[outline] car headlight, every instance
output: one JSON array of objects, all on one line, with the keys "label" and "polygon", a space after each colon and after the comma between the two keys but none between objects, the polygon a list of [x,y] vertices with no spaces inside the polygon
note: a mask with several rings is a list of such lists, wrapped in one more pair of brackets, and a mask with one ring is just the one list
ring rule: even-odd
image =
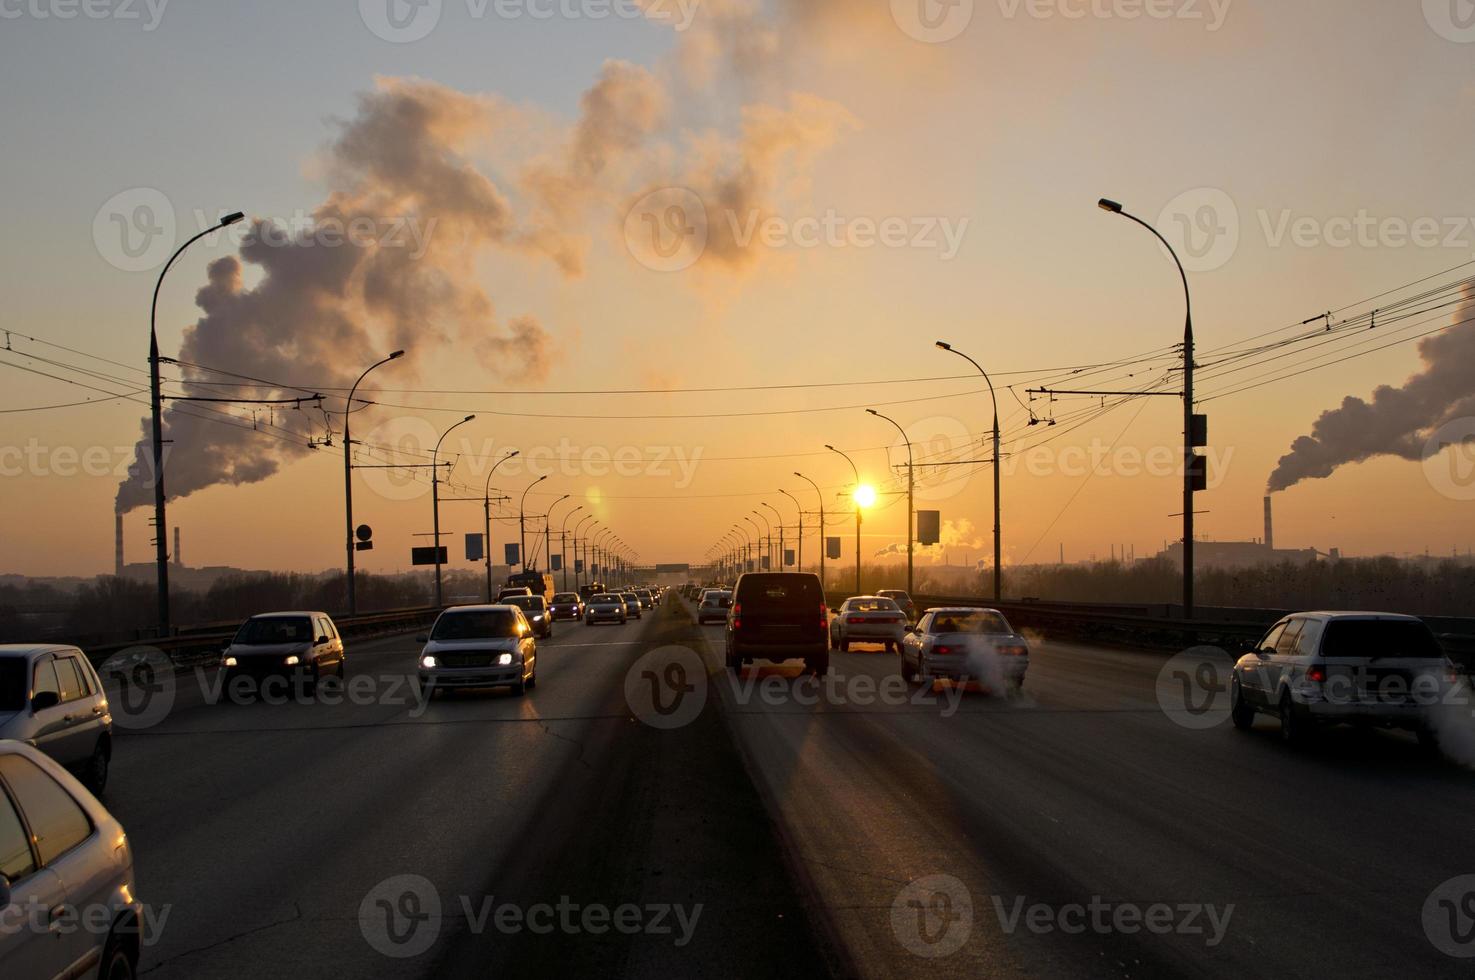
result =
[{"label": "car headlight", "polygon": [[300,658],[296,655],[290,655],[284,661],[285,665],[290,666],[298,665],[300,662]]},{"label": "car headlight", "polygon": [[423,656],[420,661],[420,667],[427,669],[433,669],[438,666],[438,662],[435,656],[427,654]]},{"label": "car headlight", "polygon": [[513,664],[513,655],[509,653],[504,653],[499,656],[497,662],[501,666],[509,666]]},{"label": "car headlight", "polygon": [[537,614],[533,616],[533,622],[541,622],[544,618],[543,614]]},{"label": "car headlight", "polygon": [[224,658],[224,666],[229,667],[234,667],[238,666],[238,661],[236,657],[232,656],[228,656]]}]

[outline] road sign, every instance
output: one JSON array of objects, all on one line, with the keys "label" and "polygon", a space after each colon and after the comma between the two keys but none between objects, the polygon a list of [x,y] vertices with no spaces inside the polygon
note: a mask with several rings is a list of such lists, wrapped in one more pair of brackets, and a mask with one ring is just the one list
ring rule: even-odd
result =
[{"label": "road sign", "polygon": [[830,559],[839,559],[842,553],[841,550],[842,539],[837,536],[832,537],[826,537],[826,557]]},{"label": "road sign", "polygon": [[584,571],[584,567],[585,563],[583,559],[576,557],[574,565],[574,571],[578,574],[582,574]]},{"label": "road sign", "polygon": [[550,570],[556,572],[561,571],[563,566],[561,554],[552,554],[550,557]]},{"label": "road sign", "polygon": [[448,564],[448,548],[444,546],[438,548],[427,546],[425,547],[416,547],[412,549],[412,565],[421,566],[440,564]]},{"label": "road sign", "polygon": [[364,524],[360,524],[356,529],[355,534],[358,540],[362,542],[370,542],[373,532],[371,526]]},{"label": "road sign", "polygon": [[466,533],[465,538],[465,546],[466,560],[474,562],[481,561],[485,558],[485,552],[483,546],[483,533]]},{"label": "road sign", "polygon": [[783,561],[785,567],[787,567],[795,565],[795,549],[785,549]]},{"label": "road sign", "polygon": [[506,543],[504,553],[506,562],[509,566],[513,565],[520,564],[519,543]]},{"label": "road sign", "polygon": [[940,543],[940,511],[917,511],[917,543],[924,545],[934,545]]}]

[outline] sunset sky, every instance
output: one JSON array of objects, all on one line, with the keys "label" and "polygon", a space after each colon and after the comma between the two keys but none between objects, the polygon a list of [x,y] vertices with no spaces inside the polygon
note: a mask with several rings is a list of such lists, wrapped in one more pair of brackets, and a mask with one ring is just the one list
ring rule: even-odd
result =
[{"label": "sunset sky", "polygon": [[[553,474],[527,498],[534,512],[566,493],[603,521],[647,561],[698,561],[719,535],[765,501],[796,520],[782,486],[814,511],[813,477],[836,513],[851,471],[825,444],[847,450],[884,496],[865,526],[867,557],[905,540],[898,434],[863,408],[892,415],[936,458],[979,459],[987,452],[990,399],[965,362],[932,347],[944,338],[994,373],[1005,437],[1004,554],[1009,563],[1105,557],[1116,544],[1146,556],[1178,536],[1179,476],[1137,464],[1181,445],[1181,402],[1170,397],[1136,398],[1076,428],[1092,399],[1028,402],[1026,387],[1072,384],[1068,369],[1153,356],[1083,378],[1084,387],[1168,389],[1184,311],[1173,263],[1144,230],[1095,206],[1110,196],[1181,244],[1190,269],[1204,397],[1343,348],[1329,347],[1215,378],[1213,351],[1241,351],[1331,309],[1335,323],[1474,271],[1475,252],[1475,36],[1435,0],[1182,0],[1146,6],[1125,0],[928,4],[952,38],[932,42],[912,0],[644,0],[645,19],[615,3],[388,2],[421,38],[406,41],[379,3],[175,2],[62,20],[53,2],[6,5],[0,22],[1,154],[3,327],[0,572],[91,575],[112,569],[114,499],[148,408],[67,382],[127,393],[146,388],[149,298],[168,252],[227,211],[244,210],[249,223],[193,245],[165,279],[157,320],[164,354],[242,376],[191,372],[189,394],[272,398],[322,391],[334,413],[357,373],[399,346],[411,351],[359,389],[377,403],[353,415],[354,439],[428,452],[440,430],[474,412],[441,451],[456,463],[446,497],[481,496],[489,462],[510,449],[565,460],[542,470],[505,466],[491,485],[515,497],[542,471]],[[344,560],[341,414],[331,449],[302,446],[326,433],[322,411],[255,406],[257,432],[194,420],[176,428],[168,481],[186,564],[318,571]],[[1472,299],[1386,329],[1388,349],[1206,403],[1214,468],[1198,529],[1206,539],[1258,538],[1266,479],[1323,412],[1424,371],[1415,336],[1470,315]],[[1278,493],[1276,545],[1368,554],[1475,548],[1468,481],[1442,479],[1458,448],[1426,462],[1382,454]],[[375,526],[369,571],[402,570],[432,522],[429,486],[391,470],[355,474],[355,520]],[[984,557],[992,504],[988,468],[973,465],[922,491],[917,507],[942,510],[954,559]],[[482,529],[480,501],[442,504],[453,564],[463,568],[460,535]],[[651,247],[651,233],[693,228],[693,199],[705,210],[705,249]],[[1442,392],[1427,421],[1452,424],[1475,413],[1470,391]],[[147,561],[150,508],[127,512],[128,561]],[[375,221],[369,245],[343,245],[320,231],[359,216]],[[240,243],[261,221],[309,240]],[[1095,447],[1118,450],[1095,477],[1080,468]],[[253,407],[211,406],[250,428]],[[516,523],[500,522],[493,547],[515,538]],[[833,526],[853,558],[851,525]]]}]

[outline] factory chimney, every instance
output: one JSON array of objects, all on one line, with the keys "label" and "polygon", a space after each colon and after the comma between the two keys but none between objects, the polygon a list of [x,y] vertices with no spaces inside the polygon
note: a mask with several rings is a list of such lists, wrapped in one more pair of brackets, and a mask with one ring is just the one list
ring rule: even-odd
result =
[{"label": "factory chimney", "polygon": [[182,567],[182,563],[180,541],[180,528],[176,526],[173,532],[173,562],[176,567]]},{"label": "factory chimney", "polygon": [[115,513],[115,576],[121,578],[124,574],[125,569],[124,552],[124,518],[122,513]]},{"label": "factory chimney", "polygon": [[1264,499],[1264,541],[1267,551],[1274,551],[1273,528],[1272,499],[1270,495],[1266,495]]}]

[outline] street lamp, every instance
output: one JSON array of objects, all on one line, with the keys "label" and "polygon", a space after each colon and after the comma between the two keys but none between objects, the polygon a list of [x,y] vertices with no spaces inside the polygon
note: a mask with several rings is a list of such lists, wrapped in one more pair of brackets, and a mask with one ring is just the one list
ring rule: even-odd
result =
[{"label": "street lamp", "polygon": [[372,365],[361,374],[351,389],[344,410],[344,459],[347,573],[347,598],[349,615],[356,615],[355,559],[356,545],[354,530],[351,473],[351,450],[350,421],[356,389],[370,372],[381,366],[404,356],[405,350],[398,350]]},{"label": "street lamp", "polygon": [[594,515],[590,514],[581,519],[575,526],[573,537],[573,548],[575,559],[575,588],[577,589],[580,584],[580,573],[578,564],[579,546],[579,538],[580,532],[584,525],[589,522],[597,519]]},{"label": "street lamp", "polygon": [[767,535],[764,550],[764,557],[767,561],[769,566],[769,570],[773,570],[773,551],[772,528],[767,519],[762,513],[755,509],[750,511],[764,522],[764,527]]},{"label": "street lamp", "polygon": [[1001,543],[1001,502],[1000,498],[1001,470],[1000,428],[996,395],[991,380],[988,375],[977,361],[943,341],[937,341],[936,346],[945,351],[953,353],[969,361],[984,378],[988,385],[993,406],[992,438],[993,452],[994,538],[994,601],[1001,601],[1002,584]]},{"label": "street lamp", "polygon": [[1169,252],[1179,271],[1184,291],[1186,311],[1184,335],[1184,389],[1183,393],[1184,415],[1183,559],[1183,602],[1185,619],[1193,618],[1194,598],[1194,500],[1197,466],[1194,415],[1194,343],[1191,294],[1186,272],[1176,252],[1168,241],[1151,225],[1124,210],[1123,205],[1111,200],[1102,198],[1097,205],[1106,212],[1125,217],[1143,227],[1156,237]]},{"label": "street lamp", "polygon": [[908,456],[907,570],[907,590],[909,596],[913,590],[914,540],[914,489],[912,444],[904,428],[893,419],[880,413],[873,409],[866,409],[868,413],[892,424],[901,434],[907,448]]},{"label": "street lamp", "polygon": [[[765,502],[760,502],[760,506],[767,508],[775,514],[775,518],[780,533],[777,557],[779,571],[783,570],[785,566],[784,562],[785,556],[784,528],[782,518],[777,509]],[[770,547],[772,547],[771,534],[770,536]]]},{"label": "street lamp", "polygon": [[521,451],[509,451],[489,469],[484,492],[484,506],[485,528],[484,550],[488,603],[494,602],[492,564],[492,541],[490,511],[490,483],[493,475],[502,464],[519,455]]},{"label": "street lamp", "polygon": [[820,552],[819,573],[823,591],[825,587],[825,567],[827,550],[826,529],[823,501],[823,495],[816,482],[797,471],[793,474],[813,486],[819,500],[819,542]]},{"label": "street lamp", "polygon": [[856,572],[855,589],[857,595],[861,593],[861,532],[862,518],[861,485],[858,469],[853,461],[848,455],[831,445],[826,444],[825,448],[843,457],[850,465],[853,471],[855,479],[853,497],[855,504],[856,530]]},{"label": "street lamp", "polygon": [[545,559],[549,572],[552,573],[551,556],[551,520],[554,510],[560,503],[569,498],[572,494],[564,494],[550,505],[545,516]]},{"label": "street lamp", "polygon": [[534,481],[524,490],[521,496],[519,507],[520,552],[519,556],[521,569],[524,573],[528,570],[527,550],[526,551],[525,504],[527,495],[536,486],[548,478],[546,474]]},{"label": "street lamp", "polygon": [[754,528],[753,548],[752,548],[754,571],[761,571],[761,551],[764,538],[762,530],[756,521],[751,517],[745,515],[742,519]]},{"label": "street lamp", "polygon": [[169,556],[168,552],[162,417],[162,399],[159,349],[156,326],[158,298],[166,274],[182,253],[195,241],[243,219],[244,213],[234,212],[223,216],[216,225],[191,237],[176,250],[160,272],[153,295],[150,316],[150,378],[152,446],[156,536],[157,605],[160,636],[167,636],[171,630],[168,574]]},{"label": "street lamp", "polygon": [[[801,573],[803,568],[802,559],[803,537],[804,533],[802,507],[794,496],[786,490],[779,488],[778,492],[789,498],[795,503],[798,516],[796,570]],[[781,526],[781,538],[782,536],[782,524]]]},{"label": "street lamp", "polygon": [[475,421],[476,415],[468,415],[455,425],[445,430],[435,442],[435,452],[431,454],[431,516],[434,526],[430,529],[434,531],[435,559],[435,605],[440,608],[444,603],[441,593],[441,470],[440,466],[441,446],[447,436],[469,422]]}]

